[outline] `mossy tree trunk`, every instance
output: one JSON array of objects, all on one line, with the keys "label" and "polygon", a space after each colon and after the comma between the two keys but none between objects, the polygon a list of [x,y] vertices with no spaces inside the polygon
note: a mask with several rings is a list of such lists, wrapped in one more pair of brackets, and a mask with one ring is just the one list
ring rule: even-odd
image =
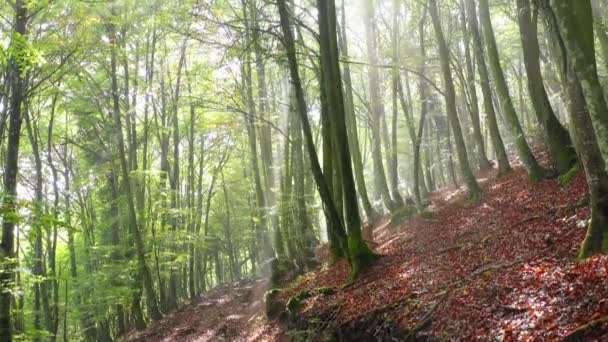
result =
[{"label": "mossy tree trunk", "polygon": [[[608,251],[608,176],[605,170],[605,163],[601,154],[601,146],[607,142],[602,140],[601,131],[597,131],[602,122],[597,122],[598,116],[606,115],[606,106],[601,87],[597,89],[589,89],[590,84],[600,87],[595,70],[595,63],[593,33],[593,21],[591,13],[591,4],[587,1],[565,1],[557,3],[551,0],[551,7],[544,1],[544,9],[549,29],[553,32],[556,42],[557,56],[561,56],[562,77],[566,82],[569,104],[570,117],[573,128],[573,135],[581,161],[583,165],[589,189],[589,206],[591,210],[591,219],[587,229],[587,233],[579,253],[579,258],[585,258],[597,253]],[[604,113],[593,113],[603,109]],[[572,39],[578,40],[573,43]]]},{"label": "mossy tree trunk", "polygon": [[577,76],[581,83],[600,149],[604,156],[608,156],[608,107],[605,100],[603,89],[599,81],[595,55],[595,45],[593,27],[593,20],[591,4],[589,0],[566,0],[560,1],[550,0],[567,51],[568,59],[572,65]]},{"label": "mossy tree trunk", "polygon": [[289,12],[287,7],[286,0],[277,0],[277,5],[279,13],[281,29],[284,37],[283,41],[287,56],[290,77],[295,95],[297,113],[301,121],[306,147],[308,153],[312,171],[318,191],[324,206],[328,219],[328,225],[332,230],[329,234],[335,234],[341,250],[346,254],[348,250],[347,243],[347,235],[338,210],[333,201],[328,182],[323,174],[315,147],[312,132],[308,118],[306,101],[299,72],[294,38],[289,19]]},{"label": "mossy tree trunk", "polygon": [[340,71],[336,27],[336,13],[334,0],[323,1],[318,0],[320,41],[321,60],[322,70],[324,77],[322,85],[325,89],[329,106],[331,131],[335,148],[334,152],[336,169],[342,188],[344,212],[344,222],[348,232],[348,249],[349,259],[352,269],[351,274],[353,278],[358,275],[361,269],[376,258],[363,239],[361,231],[361,222],[357,204],[355,184],[352,170],[350,153],[347,135],[343,91]]},{"label": "mossy tree trunk", "polygon": [[[344,63],[343,76],[345,96],[346,123],[348,131],[349,145],[351,151],[355,176],[355,180],[364,211],[369,221],[373,221],[377,219],[379,215],[370,202],[363,170],[362,158],[359,143],[359,139],[354,105],[352,81],[350,67],[348,63]],[[342,5],[342,18],[340,34],[338,34],[340,51],[344,59],[348,59],[348,44],[346,36],[346,19],[343,0]]]},{"label": "mossy tree trunk", "polygon": [[479,0],[479,13],[488,59],[494,82],[500,106],[514,137],[519,156],[528,173],[529,179],[534,182],[539,181],[543,176],[544,172],[538,163],[531,150],[526,139],[525,134],[516,113],[509,91],[500,61],[489,11],[488,0]]},{"label": "mossy tree trunk", "polygon": [[557,119],[544,86],[540,65],[540,52],[537,35],[537,26],[538,10],[536,9],[532,12],[530,6],[530,0],[517,0],[518,20],[529,92],[531,101],[538,121],[542,129],[546,147],[547,147],[554,165],[558,172],[561,174],[568,172],[577,162],[577,157],[568,132]]}]

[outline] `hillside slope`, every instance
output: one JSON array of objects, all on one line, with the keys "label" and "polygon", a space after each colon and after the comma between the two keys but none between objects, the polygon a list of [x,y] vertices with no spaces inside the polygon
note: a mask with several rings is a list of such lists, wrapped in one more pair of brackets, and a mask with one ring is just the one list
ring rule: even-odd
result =
[{"label": "hillside slope", "polygon": [[[263,316],[260,291],[246,299],[246,308],[256,302],[255,311],[246,311],[248,319],[239,322],[230,334],[190,334],[179,341],[232,340],[287,340],[286,325],[299,330],[290,334],[306,339],[320,339],[327,335],[336,335],[345,340],[374,338],[384,340],[418,335],[420,340],[461,340],[526,339],[539,340],[608,338],[608,285],[608,256],[598,256],[579,263],[575,259],[578,247],[585,233],[584,224],[589,215],[584,203],[586,188],[584,177],[578,175],[564,188],[555,180],[546,180],[534,185],[528,183],[524,171],[520,169],[505,177],[480,180],[484,190],[483,198],[474,205],[467,203],[462,192],[443,191],[434,194],[429,212],[397,227],[382,221],[374,231],[377,252],[383,255],[378,262],[366,270],[354,284],[343,288],[349,275],[348,264],[341,262],[319,271],[307,274],[281,293],[280,297],[284,302],[306,290],[329,287],[335,290],[330,294],[312,296],[302,301],[293,314],[268,322]],[[142,332],[136,340],[157,341],[173,341],[175,327],[184,325],[169,318],[155,333]],[[205,322],[217,318],[202,310],[199,303],[186,314]],[[220,317],[225,317],[243,312],[227,313]],[[228,305],[229,310],[243,310]],[[221,309],[223,304],[216,302],[216,306]]]}]

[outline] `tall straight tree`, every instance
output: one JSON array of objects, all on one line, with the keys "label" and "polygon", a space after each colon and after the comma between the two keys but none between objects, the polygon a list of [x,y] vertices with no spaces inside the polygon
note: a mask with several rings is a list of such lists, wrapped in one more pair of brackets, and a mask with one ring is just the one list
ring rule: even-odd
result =
[{"label": "tall straight tree", "polygon": [[530,97],[537,118],[542,128],[545,144],[551,156],[552,161],[555,167],[560,174],[568,172],[573,165],[577,162],[577,157],[568,132],[562,125],[556,117],[543,84],[543,77],[541,73],[540,62],[540,50],[537,35],[537,27],[538,8],[532,13],[530,6],[530,0],[517,0],[518,20],[519,26]]},{"label": "tall straight tree", "polygon": [[[571,115],[578,151],[584,167],[589,189],[589,204],[591,211],[591,219],[587,229],[587,233],[579,254],[582,259],[594,254],[608,251],[608,176],[605,170],[605,164],[600,154],[601,148],[607,144],[605,119],[608,118],[608,111],[602,89],[598,80],[593,35],[593,20],[591,6],[589,0],[573,1],[568,0],[560,1],[551,0],[550,16],[549,20],[554,20],[554,26],[559,32],[560,45],[565,50],[562,54],[564,63],[569,69],[565,71],[570,96]],[[586,106],[580,103],[584,101]],[[590,123],[586,115],[590,117]]]},{"label": "tall straight tree", "polygon": [[362,269],[376,258],[362,238],[361,227],[361,222],[359,214],[354,180],[352,170],[350,152],[348,142],[345,115],[344,100],[339,63],[339,57],[336,28],[337,24],[335,4],[335,0],[318,0],[317,5],[319,12],[319,23],[322,69],[324,77],[322,85],[325,89],[327,95],[330,118],[331,131],[334,141],[334,152],[338,176],[342,186],[344,207],[344,221],[348,234],[348,254],[352,269],[351,276],[356,277]]},{"label": "tall straight tree", "polygon": [[158,307],[157,300],[150,271],[146,261],[144,242],[141,233],[137,224],[137,216],[131,184],[129,176],[129,167],[126,157],[126,150],[124,144],[123,132],[118,85],[117,68],[117,43],[116,32],[114,23],[108,23],[106,27],[110,41],[111,59],[111,72],[112,116],[114,120],[121,171],[121,175],[123,179],[123,188],[126,192],[129,227],[135,244],[139,269],[142,279],[144,288],[146,292],[148,314],[154,320],[160,319],[162,315]]},{"label": "tall straight tree", "polygon": [[[257,237],[265,260],[272,258],[275,254],[268,232],[268,227],[266,202],[258,158],[258,145],[256,120],[257,114],[257,110],[253,94],[253,83],[250,52],[247,50],[243,64],[243,77],[245,92],[244,92],[249,112],[246,116],[246,122],[250,153],[251,162],[254,180],[259,222],[258,226]],[[247,6],[245,1],[242,2],[244,12],[247,43],[249,43],[251,30],[249,26],[249,18],[250,14],[247,11]]]},{"label": "tall straight tree", "polygon": [[258,108],[257,112],[260,117],[264,118],[259,131],[261,161],[264,177],[266,203],[270,208],[270,216],[273,229],[275,232],[279,230],[278,223],[279,225],[278,217],[274,208],[276,204],[274,165],[271,131],[271,121],[267,85],[266,67],[263,54],[263,49],[260,25],[261,10],[257,8],[257,3],[253,0],[250,5],[251,26],[251,39],[253,40],[255,61],[257,77],[258,103]]},{"label": "tall straight tree", "polygon": [[382,159],[381,128],[381,124],[384,114],[384,107],[381,100],[380,87],[380,79],[377,65],[378,61],[376,47],[376,38],[373,21],[375,17],[372,0],[363,0],[364,10],[363,20],[366,34],[366,47],[369,63],[368,71],[369,83],[370,111],[372,138],[372,156],[374,168],[375,192],[380,195],[386,208],[392,211],[396,210],[399,204],[399,198],[391,199],[391,192],[388,185]]},{"label": "tall straight tree", "polygon": [[466,81],[465,89],[468,94],[469,112],[473,129],[473,137],[474,137],[479,169],[482,170],[489,168],[492,166],[487,156],[481,126],[478,101],[477,89],[475,81],[475,74],[471,55],[470,46],[471,35],[467,27],[464,0],[460,0],[460,11],[461,9],[460,21],[463,39],[465,63]]},{"label": "tall straight tree", "polygon": [[608,156],[608,106],[605,99],[603,89],[599,81],[595,52],[595,42],[594,37],[592,8],[589,0],[570,0],[556,1],[552,0],[551,5],[555,14],[563,39],[569,59],[583,88],[584,94],[600,148],[604,157]]},{"label": "tall straight tree", "polygon": [[477,68],[480,79],[480,82],[490,138],[493,146],[498,164],[498,175],[503,175],[510,172],[511,168],[503,141],[499,129],[490,86],[489,73],[485,61],[483,51],[483,45],[478,26],[477,15],[477,11],[473,0],[465,0],[466,8],[466,14],[473,43],[474,53],[477,64]]},{"label": "tall straight tree", "polygon": [[502,68],[491,22],[488,0],[479,0],[479,15],[488,58],[500,106],[514,137],[520,158],[528,173],[530,180],[534,182],[539,180],[543,177],[544,173],[533,154],[528,144],[524,131],[518,118],[513,104]]},{"label": "tall straight tree", "polygon": [[15,12],[14,23],[14,29],[11,39],[11,46],[13,51],[9,59],[9,80],[11,92],[9,102],[9,114],[8,140],[4,170],[4,178],[2,224],[2,239],[0,245],[0,342],[9,342],[13,340],[12,331],[11,308],[12,292],[15,262],[14,233],[18,208],[16,198],[18,165],[22,118],[22,107],[26,97],[26,85],[24,69],[27,65],[20,50],[24,48],[27,40],[27,24],[30,19],[27,5],[24,0],[16,0],[13,6]]},{"label": "tall straight tree", "polygon": [[[359,139],[354,104],[352,78],[349,64],[345,63],[343,70],[343,74],[346,117],[346,123],[348,131],[349,145],[351,151],[356,182],[358,191],[361,198],[362,205],[367,217],[369,221],[374,221],[379,215],[373,207],[369,199],[365,177],[364,176],[361,152],[359,144]],[[342,5],[342,14],[341,29],[338,36],[339,49],[344,59],[348,59],[348,45],[346,33],[346,13],[343,0]]]},{"label": "tall straight tree", "polygon": [[[426,72],[426,56],[425,33],[425,26],[427,15],[427,7],[425,6],[418,26],[419,30],[420,63],[418,72],[420,76],[418,83],[418,92],[420,100],[420,116],[418,129],[414,138],[413,152],[414,156],[414,191],[415,199],[419,207],[421,207],[422,201],[421,188],[426,189],[424,178],[424,174],[422,170],[421,153],[420,154],[424,129],[426,123],[429,105],[427,81],[423,76]],[[406,87],[408,91],[408,95],[410,94],[409,85],[406,78]]]},{"label": "tall straight tree", "polygon": [[346,255],[348,251],[347,240],[347,235],[340,217],[341,216],[333,201],[331,192],[326,179],[321,168],[315,147],[312,132],[308,118],[306,101],[299,71],[294,38],[289,19],[289,12],[287,7],[286,0],[277,0],[277,5],[279,13],[281,29],[284,37],[283,41],[286,51],[290,76],[291,81],[295,95],[297,113],[301,121],[306,147],[308,153],[312,171],[318,191],[322,201],[329,220],[328,227],[334,231],[329,234],[334,234],[337,238],[338,248]]},{"label": "tall straight tree", "polygon": [[393,67],[391,71],[391,83],[392,111],[391,142],[389,172],[390,182],[392,186],[392,196],[398,201],[404,202],[399,193],[398,150],[397,146],[398,144],[397,138],[398,132],[398,120],[399,106],[398,102],[399,94],[398,89],[400,81],[398,63],[399,65],[399,7],[400,1],[396,0],[392,0],[393,11],[391,41],[392,45],[392,57]]},{"label": "tall straight tree", "polygon": [[453,134],[460,166],[462,174],[467,186],[469,197],[473,199],[479,197],[481,190],[471,169],[469,164],[467,152],[456,108],[456,98],[453,81],[451,73],[449,61],[450,57],[441,26],[436,0],[429,0],[429,9],[435,32],[436,39],[438,46],[440,61],[444,84],[446,107],[448,118]]}]

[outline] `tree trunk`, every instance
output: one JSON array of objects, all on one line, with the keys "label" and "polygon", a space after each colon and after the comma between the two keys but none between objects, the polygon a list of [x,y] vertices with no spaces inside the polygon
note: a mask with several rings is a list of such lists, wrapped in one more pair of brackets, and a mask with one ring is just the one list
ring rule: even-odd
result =
[{"label": "tree trunk", "polygon": [[490,84],[489,73],[484,58],[482,42],[478,26],[477,17],[477,13],[474,0],[465,0],[466,6],[466,14],[468,19],[469,27],[472,37],[474,49],[474,53],[477,63],[477,67],[480,80],[489,133],[498,164],[498,175],[504,175],[510,172],[511,168],[502,138],[498,127],[497,116],[494,108]]},{"label": "tree trunk", "polygon": [[460,22],[461,28],[463,35],[463,39],[465,63],[465,71],[466,85],[463,83],[463,87],[468,95],[468,108],[471,120],[473,130],[473,134],[477,154],[478,166],[480,170],[484,170],[493,167],[487,157],[481,128],[477,90],[475,82],[475,76],[470,48],[470,29],[467,29],[464,0],[460,0],[460,11],[461,9]]},{"label": "tree trunk", "polygon": [[308,119],[306,102],[298,68],[294,38],[289,21],[289,14],[285,0],[277,0],[277,6],[279,11],[281,28],[284,36],[284,43],[286,50],[291,81],[294,88],[298,114],[302,123],[303,132],[315,182],[329,219],[329,226],[332,227],[333,231],[339,238],[341,249],[346,252],[348,249],[346,243],[347,236],[338,211],[334,203],[326,180],[321,169],[314,144],[312,133]]},{"label": "tree trunk", "polygon": [[323,1],[319,0],[317,4],[319,11],[319,25],[321,49],[321,56],[324,78],[323,86],[326,91],[331,117],[331,128],[335,148],[334,152],[338,175],[343,189],[345,223],[348,231],[348,251],[351,268],[351,277],[356,277],[363,268],[376,258],[363,240],[361,232],[361,223],[359,215],[349,149],[345,119],[344,101],[340,70],[336,28],[336,13],[334,0]]},{"label": "tree trunk", "polygon": [[253,40],[258,89],[258,107],[257,114],[265,120],[260,126],[260,132],[259,136],[260,144],[260,151],[262,166],[264,177],[264,185],[266,200],[266,204],[269,208],[269,214],[274,234],[280,229],[278,217],[274,209],[276,206],[276,198],[274,166],[271,132],[270,127],[271,118],[268,111],[268,94],[266,84],[266,71],[260,34],[259,21],[260,14],[254,6],[250,6],[251,10],[252,24],[251,36]]},{"label": "tree trunk", "polygon": [[529,178],[533,182],[537,182],[544,176],[544,172],[533,155],[527,141],[519,120],[515,111],[509,91],[501,65],[491,21],[488,0],[479,0],[479,13],[484,39],[487,49],[488,59],[500,105],[514,137],[520,158],[528,173]]},{"label": "tree trunk", "polygon": [[[177,234],[181,221],[178,211],[180,206],[179,201],[180,175],[180,161],[179,145],[180,141],[179,124],[179,103],[181,84],[181,77],[183,68],[185,63],[186,49],[186,39],[184,39],[181,49],[180,57],[178,65],[175,86],[175,93],[173,94],[172,123],[173,147],[173,160],[172,175],[170,178],[170,188],[171,208],[172,212],[171,217],[171,228],[172,234]],[[167,292],[167,310],[171,311],[177,309],[178,293],[178,272],[179,265],[174,265],[173,261],[170,266],[170,271],[169,288]],[[173,243],[173,249],[177,250],[181,249],[176,240]]]},{"label": "tree trunk", "polygon": [[[582,244],[579,254],[579,258],[585,258],[597,253],[608,251],[608,176],[605,170],[605,164],[600,151],[601,145],[605,143],[598,131],[599,126],[598,117],[606,114],[606,107],[601,88],[597,89],[590,89],[589,85],[594,84],[599,87],[595,65],[595,56],[588,53],[594,53],[593,38],[593,25],[591,15],[591,7],[588,1],[556,3],[552,0],[550,8],[545,1],[543,6],[549,26],[553,28],[553,34],[557,39],[557,44],[561,49],[561,54],[555,54],[562,57],[561,65],[569,69],[564,71],[570,105],[570,115],[573,128],[573,135],[581,161],[583,165],[589,189],[591,220],[588,226],[586,236]],[[601,108],[605,111],[601,113],[593,113]],[[586,62],[592,64],[582,64]]]},{"label": "tree trunk", "polygon": [[401,206],[405,205],[399,191],[398,152],[397,144],[398,124],[397,118],[399,111],[399,106],[398,102],[399,94],[398,89],[400,80],[398,67],[399,63],[399,33],[398,20],[399,0],[393,0],[393,30],[391,39],[392,41],[392,58],[394,66],[392,70],[392,113],[391,138],[391,142],[389,171],[392,194],[395,202]]},{"label": "tree trunk", "polygon": [[[345,96],[346,123],[348,131],[349,145],[352,155],[354,172],[358,191],[361,198],[362,205],[368,220],[372,222],[377,219],[379,215],[372,205],[369,199],[363,169],[356,118],[354,105],[353,90],[350,67],[348,63],[345,63],[343,72]],[[342,5],[342,17],[341,30],[338,34],[340,51],[345,59],[349,59],[346,31],[346,18],[343,0]]]},{"label": "tree trunk", "polygon": [[536,27],[537,23],[538,11],[531,12],[529,0],[517,0],[517,4],[518,20],[528,83],[528,87],[531,101],[539,123],[543,130],[545,143],[555,167],[561,175],[567,172],[577,163],[577,158],[568,132],[561,124],[555,115],[544,86],[540,65],[540,51],[537,36],[537,31]]},{"label": "tree trunk", "polygon": [[135,242],[138,264],[143,280],[143,285],[146,291],[148,313],[153,320],[159,320],[162,316],[157,306],[156,295],[153,285],[153,281],[145,257],[145,247],[137,222],[136,210],[130,184],[128,164],[127,162],[122,129],[122,124],[116,67],[116,38],[115,29],[113,24],[107,24],[107,28],[110,39],[111,47],[111,78],[112,82],[113,116],[118,143],[117,143],[122,176],[127,199],[129,225]]},{"label": "tree trunk", "polygon": [[[275,252],[268,231],[266,200],[264,195],[264,191],[260,174],[260,168],[258,159],[257,144],[257,130],[256,126],[257,110],[253,94],[253,86],[250,53],[246,51],[242,69],[245,91],[245,95],[249,112],[246,118],[247,131],[250,151],[252,168],[255,185],[256,200],[258,208],[258,214],[259,224],[257,225],[258,229],[256,233],[259,246],[262,250],[264,260],[267,260],[275,256]],[[250,40],[249,35],[251,31],[249,27],[249,22],[246,3],[242,1],[245,20],[245,25],[247,37],[247,42]]]},{"label": "tree trunk", "polygon": [[[26,83],[21,67],[15,53],[9,60],[11,91],[9,103],[9,122],[7,151],[4,172],[2,239],[0,245],[0,285],[5,289],[13,287],[15,259],[14,238],[15,218],[18,211],[16,196],[20,136],[22,119],[22,105],[25,99]],[[12,291],[0,291],[0,342],[12,342],[11,302]],[[14,4],[15,14],[14,32],[11,42],[12,47],[18,49],[19,43],[17,39],[26,39],[28,14],[25,0],[16,0]]]},{"label": "tree trunk", "polygon": [[375,184],[377,188],[376,192],[380,194],[384,204],[389,211],[393,211],[397,209],[398,203],[391,198],[390,191],[386,178],[385,171],[382,159],[381,131],[381,125],[384,115],[384,109],[380,93],[380,83],[378,70],[377,66],[376,37],[374,30],[374,22],[375,18],[373,5],[373,1],[369,0],[363,0],[365,12],[363,16],[363,20],[366,34],[366,49],[370,65],[368,68],[370,101],[371,107],[370,115],[371,119],[372,143],[373,150],[372,155],[374,170]]},{"label": "tree trunk", "polygon": [[[426,123],[426,118],[428,111],[428,88],[425,79],[421,76],[418,81],[419,85],[418,91],[420,98],[420,103],[421,109],[418,129],[414,146],[414,190],[416,201],[422,204],[421,187],[427,188],[427,192],[431,190],[425,186],[425,179],[424,174],[422,171],[422,165],[420,152],[423,134]],[[425,7],[419,25],[420,59],[419,74],[423,76],[426,72],[426,56],[425,33],[425,25],[427,14],[427,7]],[[409,86],[408,88],[408,95],[409,93]]]},{"label": "tree trunk", "polygon": [[29,107],[26,102],[24,109],[24,115],[26,123],[26,127],[34,158],[35,175],[33,221],[32,226],[35,239],[34,246],[33,275],[40,278],[42,281],[34,283],[35,304],[34,313],[34,326],[41,331],[42,328],[40,315],[41,311],[40,304],[42,307],[42,312],[44,316],[45,327],[48,332],[52,332],[53,328],[49,303],[48,283],[46,279],[46,272],[44,260],[42,241],[44,220],[43,219],[43,207],[44,203],[43,194],[43,185],[42,162],[40,155],[39,136],[37,127],[32,124],[30,112],[28,113]]},{"label": "tree trunk", "polygon": [[591,4],[589,0],[570,0],[556,1],[552,0],[551,4],[565,45],[568,57],[581,84],[600,149],[604,157],[608,157],[608,107],[605,100],[603,89],[599,81],[595,55],[595,44],[593,30],[593,20]]},{"label": "tree trunk", "polygon": [[440,59],[445,91],[445,96],[447,115],[453,132],[460,168],[468,190],[469,198],[474,199],[478,198],[481,194],[481,190],[471,169],[469,164],[467,152],[458,117],[456,107],[456,97],[449,62],[450,57],[441,26],[440,19],[437,7],[436,0],[429,0],[429,9],[432,19],[438,46]]}]

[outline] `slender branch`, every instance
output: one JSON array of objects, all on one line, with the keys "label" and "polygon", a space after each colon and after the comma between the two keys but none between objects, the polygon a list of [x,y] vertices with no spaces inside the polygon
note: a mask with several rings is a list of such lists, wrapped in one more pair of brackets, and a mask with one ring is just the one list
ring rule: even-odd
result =
[{"label": "slender branch", "polygon": [[354,61],[350,60],[340,59],[340,62],[354,65],[358,65],[369,66],[385,69],[392,69],[396,68],[403,71],[419,76],[432,86],[437,92],[444,96],[446,95],[437,84],[433,81],[424,75],[412,69],[403,66],[397,65],[397,66],[389,64],[372,64],[364,62]]}]

